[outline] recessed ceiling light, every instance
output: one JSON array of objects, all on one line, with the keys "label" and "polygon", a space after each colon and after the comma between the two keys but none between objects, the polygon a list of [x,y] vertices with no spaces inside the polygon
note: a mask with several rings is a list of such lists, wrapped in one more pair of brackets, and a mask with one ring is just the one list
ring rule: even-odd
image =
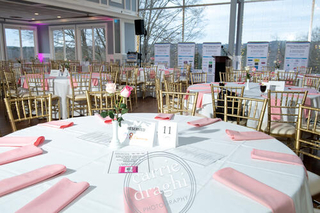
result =
[{"label": "recessed ceiling light", "polygon": [[32,18],[32,20],[35,20],[35,18]]},{"label": "recessed ceiling light", "polygon": [[38,16],[40,14],[38,13],[34,13],[34,15]]},{"label": "recessed ceiling light", "polygon": [[58,16],[56,17],[60,19],[61,17],[62,16]]}]

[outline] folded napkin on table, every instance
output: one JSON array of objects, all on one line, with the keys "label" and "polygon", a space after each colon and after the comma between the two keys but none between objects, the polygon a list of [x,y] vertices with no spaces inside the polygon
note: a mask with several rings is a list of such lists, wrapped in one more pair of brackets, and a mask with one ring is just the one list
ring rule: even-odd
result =
[{"label": "folded napkin on table", "polygon": [[16,213],[32,213],[53,212],[58,212],[60,211],[75,199],[89,187],[89,183],[85,182],[76,183],[71,181],[67,178],[64,178],[49,189],[37,197],[29,203],[17,211]]},{"label": "folded napkin on table", "polygon": [[112,119],[108,116],[104,118],[99,114],[97,113],[96,112],[95,117],[96,117],[100,119],[102,121],[107,124],[111,124],[112,123]]},{"label": "folded napkin on table", "polygon": [[215,123],[216,122],[221,121],[221,119],[219,118],[201,118],[203,119],[199,119],[194,121],[187,122],[188,124],[196,127],[200,127]]},{"label": "folded napkin on table", "polygon": [[210,90],[206,90],[198,92],[198,96],[196,106],[198,108],[202,108],[203,104],[203,95],[206,94],[211,94],[211,90],[209,89]]},{"label": "folded napkin on table", "polygon": [[35,156],[43,153],[42,149],[39,148],[33,145],[26,145],[28,146],[23,146],[12,150],[1,153],[0,154],[0,165],[6,164],[9,163],[23,159]]},{"label": "folded napkin on table", "polygon": [[0,147],[18,147],[22,146],[31,145],[37,146],[44,142],[45,138],[44,136],[35,137],[25,136],[27,137],[17,136],[7,136],[5,137],[1,137],[0,140]]},{"label": "folded napkin on table", "polygon": [[62,129],[73,126],[74,123],[73,122],[63,121],[50,121],[52,122],[48,122],[39,124],[37,125],[51,127],[55,128]]},{"label": "folded napkin on table", "polygon": [[212,177],[219,182],[252,199],[272,210],[273,213],[295,213],[295,207],[292,199],[287,195],[263,183],[258,181],[255,179],[234,169],[228,167],[220,170],[216,172]]},{"label": "folded napkin on table", "polygon": [[273,137],[262,132],[252,131],[242,132],[226,129],[226,132],[229,137],[233,140],[235,141],[252,140],[270,139],[273,139]]},{"label": "folded napkin on table", "polygon": [[[157,206],[157,208],[153,211],[151,212],[160,213],[166,213],[168,212],[165,204],[163,200],[162,195],[161,193],[155,193],[155,189],[149,189],[148,192],[144,191],[141,192],[129,187],[128,186],[125,190],[124,197],[125,213],[128,213],[143,212],[151,206]],[[137,193],[141,194],[144,198],[139,200],[135,199]]]},{"label": "folded napkin on table", "polygon": [[234,82],[237,84],[245,84],[247,82]]},{"label": "folded napkin on table", "polygon": [[66,167],[63,165],[55,164],[57,165],[51,165],[45,166],[29,172],[9,178],[1,180],[0,183],[0,197],[7,194],[21,189],[37,183],[57,175],[60,174],[64,173],[66,171]]},{"label": "folded napkin on table", "polygon": [[269,161],[281,163],[291,164],[296,165],[303,166],[307,175],[307,171],[302,161],[297,155],[293,154],[289,154],[277,152],[263,150],[253,149],[251,153],[251,158],[253,159]]},{"label": "folded napkin on table", "polygon": [[171,120],[174,115],[175,114],[170,114],[160,113],[153,119],[164,120]]}]

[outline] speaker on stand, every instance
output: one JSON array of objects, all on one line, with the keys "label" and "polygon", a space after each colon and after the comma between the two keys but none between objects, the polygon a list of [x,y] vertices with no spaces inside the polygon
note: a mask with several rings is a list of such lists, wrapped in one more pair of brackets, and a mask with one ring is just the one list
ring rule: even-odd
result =
[{"label": "speaker on stand", "polygon": [[141,60],[142,60],[141,57],[142,59],[141,54],[141,35],[147,36],[146,35],[146,30],[144,28],[144,20],[140,19],[136,20],[134,20],[135,26],[135,35],[140,35],[140,39],[139,39],[140,41],[138,42],[140,42],[138,58],[140,59],[139,62],[140,60],[140,68],[141,66]]}]

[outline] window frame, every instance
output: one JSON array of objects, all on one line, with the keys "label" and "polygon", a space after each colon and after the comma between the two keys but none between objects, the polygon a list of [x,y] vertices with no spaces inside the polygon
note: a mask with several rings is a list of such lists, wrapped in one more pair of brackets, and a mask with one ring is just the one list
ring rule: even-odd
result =
[{"label": "window frame", "polygon": [[56,60],[55,58],[54,41],[53,31],[56,30],[62,30],[63,32],[63,52],[64,60],[66,60],[66,47],[65,38],[65,34],[64,30],[66,29],[70,29],[74,30],[75,34],[75,60],[78,60],[78,56],[77,51],[78,50],[77,37],[78,37],[77,34],[76,26],[74,25],[61,25],[57,26],[49,26],[49,31],[50,49],[51,58],[52,60]]},{"label": "window frame", "polygon": [[37,32],[37,28],[36,26],[24,25],[20,25],[4,24],[3,27],[3,37],[5,52],[5,57],[8,61],[9,60],[8,56],[6,38],[6,34],[5,30],[8,29],[15,29],[19,30],[19,34],[20,52],[20,59],[24,60],[23,56],[22,39],[21,34],[21,30],[32,30],[34,35],[34,56],[35,58],[38,54],[38,41]]},{"label": "window frame", "polygon": [[[80,35],[81,28],[82,29],[104,28],[105,30],[105,36],[106,34],[105,41],[105,46],[106,44],[105,53],[105,59],[103,60],[107,61],[108,55],[108,45],[107,38],[108,34],[107,27],[107,23],[100,23],[98,24],[89,24],[77,25],[76,28],[77,33],[75,34]],[[82,61],[82,56],[81,41],[81,37],[79,36],[77,36],[77,43],[79,51],[77,51],[78,55],[78,59],[81,63]],[[95,45],[94,32],[93,30],[92,37],[92,50],[93,52],[92,57],[93,55],[92,60],[95,60]]]}]

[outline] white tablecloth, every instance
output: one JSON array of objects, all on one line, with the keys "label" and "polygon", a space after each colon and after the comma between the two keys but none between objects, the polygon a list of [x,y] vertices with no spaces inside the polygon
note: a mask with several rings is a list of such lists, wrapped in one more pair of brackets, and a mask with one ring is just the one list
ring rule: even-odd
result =
[{"label": "white tablecloth", "polygon": [[[293,154],[285,145],[275,139],[255,141],[233,142],[225,133],[225,129],[230,129],[242,131],[251,131],[246,128],[225,122],[220,122],[200,128],[192,127],[186,123],[200,118],[197,117],[175,116],[174,121],[178,122],[179,134],[179,146],[183,145],[214,152],[226,156],[209,166],[203,167],[188,161],[196,180],[197,192],[193,203],[189,212],[242,212],[246,213],[271,212],[271,210],[249,198],[240,194],[212,179],[212,175],[221,168],[231,167],[252,177],[288,195],[293,199],[297,213],[313,212],[311,198],[307,184],[307,179],[303,167],[299,166],[264,161],[252,160],[250,154],[253,148]],[[111,152],[105,145],[90,142],[77,138],[83,134],[99,131],[103,131],[112,134],[112,126],[103,123],[95,117],[81,117],[68,120],[75,122],[74,126],[62,130],[41,126],[36,126],[15,132],[10,135],[31,136],[45,135],[46,140],[41,147],[45,152],[44,154],[0,166],[0,180],[27,172],[46,165],[55,164],[63,164],[68,168],[66,173],[10,194],[0,197],[0,213],[14,212],[48,189],[64,177],[76,182],[87,181],[91,187],[64,209],[64,212],[95,212],[112,213],[124,212],[123,195],[124,174],[106,174],[105,171]],[[125,114],[125,120],[137,120],[158,122],[154,120],[155,114]],[[146,148],[135,146],[126,146],[120,150],[156,151],[161,149],[160,147]],[[0,153],[14,148],[0,147]]]}]

